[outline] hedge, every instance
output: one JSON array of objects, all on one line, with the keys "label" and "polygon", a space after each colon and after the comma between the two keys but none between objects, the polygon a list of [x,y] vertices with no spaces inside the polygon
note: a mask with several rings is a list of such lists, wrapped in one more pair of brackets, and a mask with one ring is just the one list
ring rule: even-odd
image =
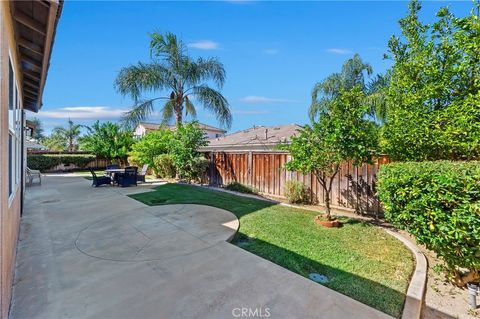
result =
[{"label": "hedge", "polygon": [[[438,161],[436,162],[415,162],[395,163],[384,165],[379,170],[377,188],[379,197],[383,204],[386,219],[397,227],[405,230],[414,235],[417,241],[433,251],[445,261],[449,273],[459,286],[478,277],[480,270],[480,162],[462,162]],[[466,274],[462,274],[458,268],[465,268],[470,271]]]},{"label": "hedge", "polygon": [[94,155],[88,154],[82,154],[68,155],[62,154],[58,155],[54,154],[29,154],[27,157],[27,166],[32,169],[43,171],[47,171],[50,170],[56,166],[62,164],[67,165],[72,164],[80,168],[83,168],[96,158]]}]

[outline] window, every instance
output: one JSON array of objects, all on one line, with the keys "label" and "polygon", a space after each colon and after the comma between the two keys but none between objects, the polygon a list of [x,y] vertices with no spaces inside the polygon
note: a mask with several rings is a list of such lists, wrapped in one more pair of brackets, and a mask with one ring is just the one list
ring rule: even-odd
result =
[{"label": "window", "polygon": [[21,156],[22,148],[21,150],[22,128],[23,128],[21,112],[21,104],[14,70],[12,64],[11,58],[9,61],[9,76],[8,83],[9,85],[8,90],[9,94],[8,121],[8,132],[9,136],[8,143],[8,184],[9,206],[21,181],[21,171],[23,166],[21,162]]},{"label": "window", "polygon": [[12,195],[13,191],[13,167],[12,158],[11,154],[13,153],[13,137],[10,133],[9,135],[8,146],[9,152],[8,171],[9,185],[8,189],[9,193],[9,197]]}]

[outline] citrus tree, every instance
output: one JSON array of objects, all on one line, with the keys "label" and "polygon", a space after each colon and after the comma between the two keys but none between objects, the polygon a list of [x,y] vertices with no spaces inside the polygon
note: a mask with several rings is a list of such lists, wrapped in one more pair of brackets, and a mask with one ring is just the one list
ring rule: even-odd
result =
[{"label": "citrus tree", "polygon": [[325,197],[325,211],[327,220],[331,220],[331,192],[334,179],[338,175],[341,163],[347,161],[352,161],[355,166],[362,163],[371,161],[372,152],[377,146],[377,131],[374,123],[366,119],[369,108],[365,102],[366,96],[360,87],[356,86],[349,90],[340,90],[338,94],[329,101],[327,108],[320,113],[319,120],[312,125],[304,127],[297,136],[293,137],[290,144],[283,145],[282,148],[290,152],[292,160],[286,163],[286,169],[293,171],[299,171],[305,174],[310,173],[314,175],[324,191]]}]

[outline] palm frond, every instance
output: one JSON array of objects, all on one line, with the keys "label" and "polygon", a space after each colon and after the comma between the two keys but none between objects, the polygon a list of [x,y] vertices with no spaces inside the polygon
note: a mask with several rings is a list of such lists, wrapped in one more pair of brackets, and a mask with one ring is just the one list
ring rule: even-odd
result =
[{"label": "palm frond", "polygon": [[177,39],[176,35],[170,32],[167,32],[163,34],[156,32],[150,35],[151,39],[150,46],[150,53],[152,58],[159,58],[168,63],[170,69],[175,71],[173,72],[178,75],[182,73],[183,63],[188,58],[186,54],[186,46],[182,41]]},{"label": "palm frond", "polygon": [[171,121],[174,116],[174,105],[173,100],[168,100],[164,105],[162,109],[162,124],[167,124]]},{"label": "palm frond", "polygon": [[226,76],[226,72],[223,64],[216,58],[210,57],[212,58],[198,58],[196,63],[198,70],[199,77],[201,81],[209,80],[213,80],[218,87],[222,88],[225,82]]},{"label": "palm frond", "polygon": [[205,108],[211,111],[215,114],[217,119],[223,127],[224,126],[230,128],[232,121],[232,117],[228,102],[224,96],[219,92],[205,85],[197,86],[192,88],[193,93],[195,96],[204,107]]},{"label": "palm frond", "polygon": [[188,97],[187,95],[185,98],[185,107],[186,115],[190,115],[194,120],[197,116],[196,110],[194,105]]},{"label": "palm frond", "polygon": [[169,87],[171,84],[171,75],[168,69],[162,65],[157,63],[143,64],[145,63],[138,63],[138,65],[134,65],[121,69],[115,81],[115,87],[120,94],[125,95],[129,95],[136,103],[139,101],[142,91],[149,91],[160,90]]},{"label": "palm frond", "polygon": [[157,99],[149,99],[151,100],[142,101],[138,103],[129,111],[124,114],[122,118],[123,125],[127,128],[132,128],[138,124],[141,121],[145,120],[153,111],[154,104],[152,103]]},{"label": "palm frond", "polygon": [[323,114],[328,113],[328,109],[329,99],[323,98],[319,99],[321,100],[312,100],[312,103],[309,108],[309,117],[312,122],[314,122],[317,117],[317,116],[321,116]]}]

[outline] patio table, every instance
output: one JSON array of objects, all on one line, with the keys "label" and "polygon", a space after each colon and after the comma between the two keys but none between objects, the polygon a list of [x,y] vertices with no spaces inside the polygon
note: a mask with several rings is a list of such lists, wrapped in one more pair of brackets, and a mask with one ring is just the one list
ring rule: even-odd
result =
[{"label": "patio table", "polygon": [[106,175],[110,176],[112,180],[113,185],[115,185],[117,182],[117,174],[121,174],[125,173],[125,169],[120,168],[117,168],[113,169],[106,169],[105,171]]}]

